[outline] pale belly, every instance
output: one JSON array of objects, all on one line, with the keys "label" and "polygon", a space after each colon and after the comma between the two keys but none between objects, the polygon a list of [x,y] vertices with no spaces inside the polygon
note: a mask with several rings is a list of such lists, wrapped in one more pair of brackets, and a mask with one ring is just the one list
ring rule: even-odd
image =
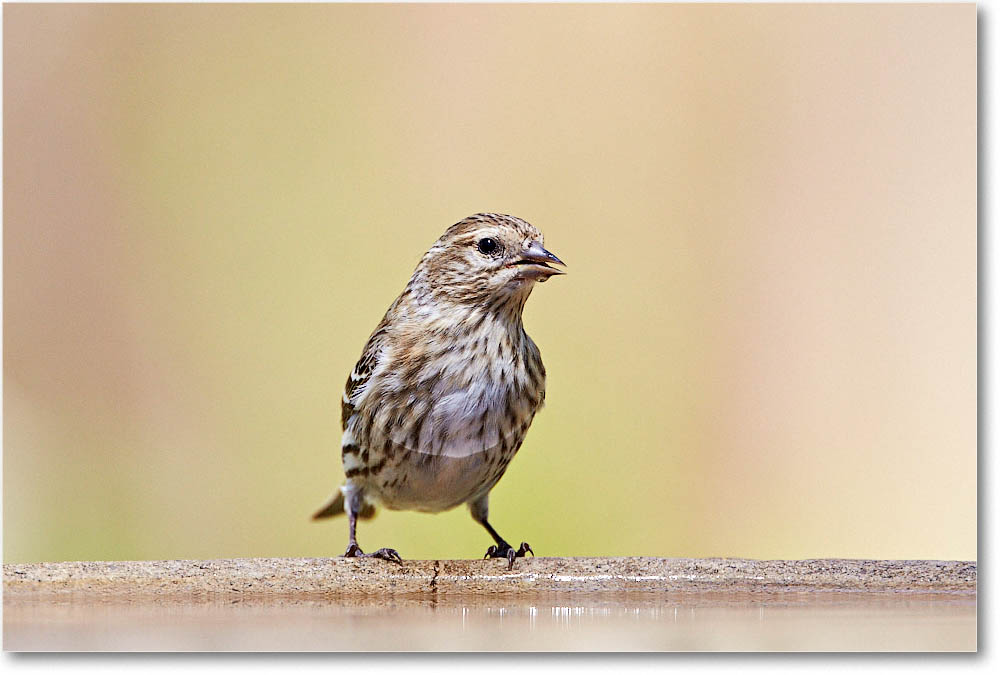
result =
[{"label": "pale belly", "polygon": [[368,477],[364,484],[365,493],[386,508],[397,510],[412,510],[428,512],[438,512],[450,509],[473,500],[486,493],[499,481],[520,444],[519,441],[506,451],[499,446],[490,450],[459,457],[427,454],[416,452],[404,452],[400,461],[390,461],[391,468]]},{"label": "pale belly", "polygon": [[344,445],[356,444],[362,451],[343,458],[348,481],[362,489],[366,499],[390,509],[435,512],[451,509],[486,494],[502,476],[522,442],[544,395],[544,380],[533,382],[524,365],[491,374],[489,368],[470,378],[467,357],[460,358],[454,372],[446,369],[424,384],[425,390],[417,393],[405,387],[389,372],[377,373],[378,378],[356,401],[358,416],[348,419]]}]

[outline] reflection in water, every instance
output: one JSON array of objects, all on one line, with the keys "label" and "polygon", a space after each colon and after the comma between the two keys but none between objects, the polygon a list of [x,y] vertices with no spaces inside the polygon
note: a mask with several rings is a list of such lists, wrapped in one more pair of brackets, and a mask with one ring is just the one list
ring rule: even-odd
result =
[{"label": "reflection in water", "polygon": [[337,597],[327,596],[214,599],[176,596],[126,603],[118,599],[101,602],[69,596],[39,602],[26,595],[4,598],[4,649],[9,650],[678,650],[972,650],[976,648],[976,602],[974,594],[856,594],[811,592],[772,594],[681,593],[563,594],[550,595]]}]

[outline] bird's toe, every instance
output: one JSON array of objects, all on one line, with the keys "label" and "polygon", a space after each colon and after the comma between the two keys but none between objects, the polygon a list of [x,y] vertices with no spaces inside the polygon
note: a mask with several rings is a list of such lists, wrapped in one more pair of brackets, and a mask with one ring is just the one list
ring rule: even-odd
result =
[{"label": "bird's toe", "polygon": [[402,565],[403,560],[399,553],[395,549],[387,548],[381,548],[368,556],[377,558]]},{"label": "bird's toe", "polygon": [[508,569],[512,571],[515,558],[525,556],[528,552],[533,556],[535,555],[529,544],[523,541],[517,550],[505,542],[500,545],[491,545],[485,553],[484,558],[500,558],[508,560]]}]

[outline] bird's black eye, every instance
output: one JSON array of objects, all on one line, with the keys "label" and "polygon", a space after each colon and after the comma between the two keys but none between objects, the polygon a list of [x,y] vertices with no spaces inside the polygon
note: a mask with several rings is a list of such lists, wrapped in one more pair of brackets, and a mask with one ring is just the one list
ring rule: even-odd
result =
[{"label": "bird's black eye", "polygon": [[477,245],[478,249],[482,254],[490,255],[494,254],[499,248],[497,241],[491,238],[482,238]]}]

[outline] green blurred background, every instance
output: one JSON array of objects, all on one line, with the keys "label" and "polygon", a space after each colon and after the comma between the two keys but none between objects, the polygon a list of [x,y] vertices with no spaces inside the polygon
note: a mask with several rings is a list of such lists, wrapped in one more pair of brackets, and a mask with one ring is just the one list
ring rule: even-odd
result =
[{"label": "green blurred background", "polygon": [[[540,555],[976,558],[976,6],[895,5],[117,6],[4,5],[4,357],[3,552],[5,561],[338,555],[346,547],[346,521],[311,523],[308,517],[343,479],[339,461],[339,389],[366,339],[429,245],[452,223],[479,210],[512,213],[537,225],[571,273],[535,290],[524,319],[549,369],[547,404],[492,499],[492,521],[510,541],[528,540]],[[476,557],[491,541],[462,508],[442,515],[385,512],[359,530],[363,547],[395,546],[406,557]]]}]

